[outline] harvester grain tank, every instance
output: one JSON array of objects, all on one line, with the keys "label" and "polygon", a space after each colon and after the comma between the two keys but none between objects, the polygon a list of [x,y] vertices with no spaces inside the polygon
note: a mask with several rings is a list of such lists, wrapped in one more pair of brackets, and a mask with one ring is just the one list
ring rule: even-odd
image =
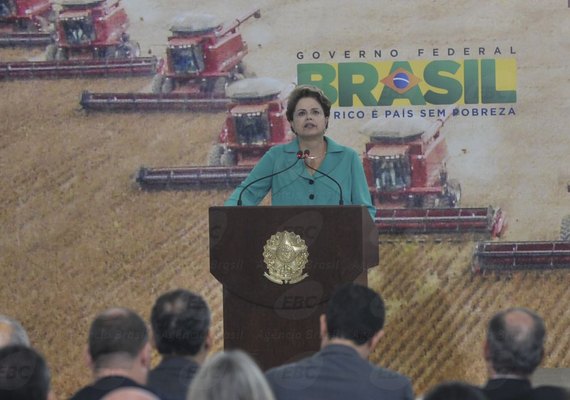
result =
[{"label": "harvester grain tank", "polygon": [[152,89],[154,93],[169,93],[173,91],[182,91],[200,93],[206,96],[215,91],[223,93],[227,84],[233,81],[244,78],[247,74],[244,64],[243,59],[248,52],[248,47],[238,29],[241,24],[252,17],[259,18],[261,14],[258,8],[228,23],[219,23],[217,18],[210,15],[192,14],[182,17],[171,26],[171,35],[168,39],[166,55],[160,62],[158,71],[153,80]]},{"label": "harvester grain tank", "polygon": [[247,78],[234,83],[227,88],[227,95],[230,100],[226,113],[226,117],[218,138],[218,142],[213,145],[208,155],[208,166],[200,166],[149,168],[142,167],[137,174],[137,181],[141,188],[162,190],[166,189],[177,190],[216,185],[237,186],[247,175],[262,155],[271,147],[277,144],[288,142],[291,138],[285,112],[285,101],[287,85],[271,78]]},{"label": "harvester grain tank", "polygon": [[49,30],[50,22],[54,16],[54,12],[52,8],[52,4],[50,0],[0,0],[0,46],[45,46],[51,42],[51,38]]},{"label": "harvester grain tank", "polygon": [[61,0],[56,25],[55,41],[46,47],[46,61],[21,61],[0,63],[0,78],[20,79],[39,78],[53,78],[87,76],[135,75],[152,74],[156,71],[157,61],[156,57],[139,57],[140,51],[138,43],[131,41],[127,33],[128,17],[119,0]]}]

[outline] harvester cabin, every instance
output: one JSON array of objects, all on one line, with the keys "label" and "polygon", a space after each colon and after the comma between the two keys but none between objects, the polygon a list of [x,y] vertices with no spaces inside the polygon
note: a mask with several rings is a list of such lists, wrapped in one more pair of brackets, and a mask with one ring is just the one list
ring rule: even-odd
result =
[{"label": "harvester cabin", "polygon": [[169,74],[181,77],[185,75],[199,74],[203,76],[220,76],[225,75],[238,65],[247,52],[247,48],[240,35],[235,29],[224,29],[224,25],[214,16],[207,14],[189,14],[179,18],[172,24],[170,29],[171,35],[168,39],[167,56]]},{"label": "harvester cabin", "polygon": [[221,24],[216,17],[208,14],[187,14],[176,19],[170,28],[171,35],[168,39],[167,56],[168,69],[170,73],[179,76],[192,76],[203,72],[206,66],[205,64],[204,49],[205,38],[209,35],[214,35],[215,31],[221,29]]},{"label": "harvester cabin", "polygon": [[283,104],[283,97],[286,91],[286,85],[282,82],[269,78],[250,78],[234,82],[227,88],[226,93],[231,100],[224,128],[220,136],[220,142],[224,144],[238,155],[239,161],[246,161],[253,164],[271,147],[276,144],[289,141],[288,130]]},{"label": "harvester cabin", "polygon": [[373,173],[372,182],[376,189],[382,191],[392,191],[401,189],[405,187],[409,187],[411,183],[411,174],[408,150],[408,145],[394,145],[389,147],[373,146],[367,151],[367,155],[372,164],[372,169]]},{"label": "harvester cabin", "polygon": [[269,127],[268,104],[239,104],[231,109],[232,120],[235,127],[235,141],[241,145],[262,145],[271,142],[271,133]]},{"label": "harvester cabin", "polygon": [[67,44],[72,45],[78,45],[89,44],[97,41],[98,43],[109,41],[117,42],[120,40],[119,35],[125,31],[127,26],[127,18],[126,13],[122,7],[120,7],[120,0],[63,0],[59,3],[62,9],[59,12],[58,22],[60,26],[60,30],[64,33]]}]

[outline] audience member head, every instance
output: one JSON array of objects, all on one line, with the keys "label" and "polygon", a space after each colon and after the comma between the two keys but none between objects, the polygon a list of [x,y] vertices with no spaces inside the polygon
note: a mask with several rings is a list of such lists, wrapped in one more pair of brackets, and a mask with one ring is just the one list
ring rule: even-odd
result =
[{"label": "audience member head", "polygon": [[536,313],[524,308],[511,308],[495,314],[489,323],[485,347],[485,357],[491,369],[491,375],[516,375],[522,377],[529,377],[541,363],[544,353],[544,344],[546,333],[544,322]]},{"label": "audience member head", "polygon": [[43,357],[33,349],[29,347],[21,345],[10,345],[0,349],[0,399],[5,400],[46,400],[50,397],[50,373],[47,365]]},{"label": "audience member head", "polygon": [[104,370],[125,370],[133,373],[132,378],[144,384],[150,361],[150,347],[147,327],[141,317],[133,311],[125,308],[112,308],[98,315],[92,323],[89,333],[88,350],[91,364],[96,376],[102,374]]},{"label": "audience member head", "polygon": [[102,398],[101,400],[161,400],[156,396],[149,391],[134,387],[127,387],[114,390]]},{"label": "audience member head", "polygon": [[151,322],[156,349],[162,355],[195,356],[201,353],[205,355],[211,346],[210,330],[211,318],[209,307],[202,297],[186,290],[179,289],[162,294],[154,304],[151,313]]},{"label": "audience member head", "polygon": [[17,345],[30,346],[29,338],[25,330],[19,322],[13,319],[3,315],[0,315],[0,348],[10,345]]},{"label": "audience member head", "polygon": [[192,382],[188,393],[187,400],[229,400],[237,399],[260,400],[273,400],[274,396],[265,377],[255,362],[245,352],[238,350],[222,352],[216,354],[205,362]]},{"label": "audience member head", "polygon": [[288,98],[286,114],[287,120],[290,122],[292,122],[294,118],[294,113],[298,102],[303,98],[311,97],[316,100],[321,106],[323,110],[325,116],[327,119],[330,115],[331,106],[332,104],[328,98],[327,98],[322,90],[314,86],[306,85],[299,85],[289,94]]},{"label": "audience member head", "polygon": [[351,283],[339,287],[333,294],[327,305],[326,314],[321,317],[321,335],[325,338],[324,343],[337,340],[349,341],[356,346],[368,345],[369,351],[373,349],[382,335],[385,317],[384,303],[380,295],[365,286]]},{"label": "audience member head", "polygon": [[426,393],[422,400],[486,400],[487,398],[483,393],[483,392],[472,386],[462,382],[446,382],[436,386]]}]

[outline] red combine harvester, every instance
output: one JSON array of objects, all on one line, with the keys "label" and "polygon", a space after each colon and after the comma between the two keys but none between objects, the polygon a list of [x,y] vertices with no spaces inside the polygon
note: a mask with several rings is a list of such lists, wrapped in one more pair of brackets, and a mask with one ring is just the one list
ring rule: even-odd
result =
[{"label": "red combine harvester", "polygon": [[45,46],[51,42],[51,36],[49,32],[49,26],[54,14],[50,0],[0,0],[0,46]]},{"label": "red combine harvester", "polygon": [[60,0],[61,7],[56,23],[56,41],[46,48],[46,60],[95,59],[134,58],[140,56],[140,48],[137,42],[130,41],[127,31],[129,24],[127,13],[118,0]]},{"label": "red combine harvester", "polygon": [[182,18],[171,27],[173,35],[169,37],[166,58],[160,61],[160,65],[152,83],[152,93],[92,93],[85,90],[81,96],[80,103],[83,109],[90,111],[203,111],[217,112],[226,109],[230,101],[225,94],[226,86],[232,82],[246,77],[243,59],[247,52],[247,46],[237,29],[243,22],[252,17],[259,18],[261,10],[257,9],[228,24],[224,25],[214,22],[213,16],[203,15],[192,15]]},{"label": "red combine harvester", "polygon": [[126,31],[128,27],[128,17],[119,0],[61,0],[59,13],[56,22],[56,40],[46,47],[46,61],[35,61],[0,63],[0,78],[12,78],[75,77],[80,76],[152,74],[156,71],[157,61],[155,57],[139,57],[140,51],[138,43],[130,41]]},{"label": "red combine harvester", "polygon": [[136,180],[142,189],[153,190],[174,190],[189,189],[206,186],[237,186],[249,173],[257,161],[271,146],[290,141],[289,126],[285,114],[284,94],[286,87],[278,81],[267,78],[247,78],[234,83],[227,88],[227,95],[230,100],[225,121],[219,137],[218,143],[214,144],[208,156],[208,166],[149,168],[142,167],[138,172]]},{"label": "red combine harvester", "polygon": [[382,233],[417,233],[440,232],[483,231],[490,232],[492,237],[500,236],[505,227],[505,215],[501,210],[490,207],[480,208],[459,208],[461,197],[461,187],[458,181],[448,178],[446,163],[448,156],[447,146],[444,134],[441,130],[445,121],[453,114],[454,106],[446,109],[443,117],[433,122],[423,118],[370,120],[360,131],[371,139],[366,145],[363,157],[363,164],[373,202],[378,210],[376,222]]},{"label": "red combine harvester", "polygon": [[444,118],[431,122],[424,118],[396,119],[372,119],[360,131],[371,139],[366,145],[362,161],[372,197],[377,208],[416,208],[457,207],[461,198],[461,185],[455,180],[449,179],[446,165],[448,154],[445,136],[441,130],[446,120],[451,116],[453,108],[446,110]]},{"label": "red combine harvester", "polygon": [[[560,231],[560,239],[555,241],[532,241],[510,242],[479,242],[476,246],[473,254],[472,265],[472,271],[475,273],[484,273],[492,271],[499,272],[511,272],[519,270],[540,270],[563,269],[570,269],[570,215],[566,215],[562,219]],[[570,184],[568,184],[567,188],[570,193]]]},{"label": "red combine harvester", "polygon": [[196,93],[204,97],[208,97],[215,92],[223,94],[227,83],[246,77],[245,67],[242,60],[248,52],[248,47],[237,28],[251,17],[260,18],[260,9],[256,9],[229,23],[219,23],[216,18],[209,15],[189,15],[174,23],[171,28],[172,35],[168,38],[168,42],[165,59],[161,60],[158,71],[153,80],[152,89],[153,93],[187,92]]}]

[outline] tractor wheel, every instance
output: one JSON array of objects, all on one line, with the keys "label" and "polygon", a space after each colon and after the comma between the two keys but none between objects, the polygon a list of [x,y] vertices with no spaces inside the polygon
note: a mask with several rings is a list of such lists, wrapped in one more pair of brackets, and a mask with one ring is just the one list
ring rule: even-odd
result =
[{"label": "tractor wheel", "polygon": [[60,61],[67,60],[68,58],[66,51],[62,48],[57,48],[57,50],[55,56],[55,60]]},{"label": "tractor wheel", "polygon": [[27,33],[33,32],[36,30],[33,21],[30,19],[21,19],[17,21],[17,23],[18,29],[23,32],[29,32]]},{"label": "tractor wheel", "polygon": [[231,167],[236,165],[237,163],[237,156],[234,152],[230,151],[226,151],[221,155],[220,160],[221,165],[225,167]]},{"label": "tractor wheel", "polygon": [[439,203],[439,198],[435,195],[427,195],[423,197],[421,207],[425,209],[430,208],[434,208],[438,207]]},{"label": "tractor wheel", "polygon": [[162,93],[167,94],[173,91],[174,89],[174,82],[172,78],[170,78],[166,77],[162,85]]},{"label": "tractor wheel", "polygon": [[209,94],[214,95],[225,95],[226,91],[227,82],[227,78],[223,77],[218,77],[220,78],[216,78],[208,80],[205,87],[205,91]]},{"label": "tractor wheel", "polygon": [[162,87],[164,82],[165,76],[161,74],[155,74],[152,80],[152,93],[156,94],[160,94],[162,91]]},{"label": "tractor wheel", "polygon": [[111,59],[118,58],[118,48],[114,46],[109,46],[104,49],[104,58],[107,59]]},{"label": "tractor wheel", "polygon": [[140,57],[141,52],[140,45],[138,42],[134,41],[130,41],[126,43],[129,50],[129,58],[135,58]]},{"label": "tractor wheel", "polygon": [[46,47],[45,56],[46,61],[52,61],[56,60],[56,57],[58,50],[57,46],[54,44],[50,44]]},{"label": "tractor wheel", "polygon": [[448,199],[449,207],[458,207],[460,203],[461,199],[461,186],[458,181],[454,179],[450,179],[447,183],[447,190],[446,196]]},{"label": "tractor wheel", "polygon": [[208,166],[212,166],[216,167],[222,165],[221,159],[224,152],[224,150],[223,146],[219,144],[214,144],[216,145],[213,145],[208,154]]},{"label": "tractor wheel", "polygon": [[126,41],[123,45],[119,46],[115,52],[114,57],[117,58],[128,58],[132,59],[140,56],[140,46],[137,42],[131,41]]},{"label": "tractor wheel", "polygon": [[242,60],[237,66],[237,70],[239,74],[245,78],[252,78],[256,77],[256,76],[255,72],[251,71],[251,70]]},{"label": "tractor wheel", "polygon": [[566,241],[570,241],[570,215],[567,215],[562,218],[560,236],[560,240]]},{"label": "tractor wheel", "polygon": [[174,83],[172,79],[165,76],[161,74],[157,74],[153,77],[151,89],[153,93],[158,94],[166,94],[172,92],[174,88]]}]

